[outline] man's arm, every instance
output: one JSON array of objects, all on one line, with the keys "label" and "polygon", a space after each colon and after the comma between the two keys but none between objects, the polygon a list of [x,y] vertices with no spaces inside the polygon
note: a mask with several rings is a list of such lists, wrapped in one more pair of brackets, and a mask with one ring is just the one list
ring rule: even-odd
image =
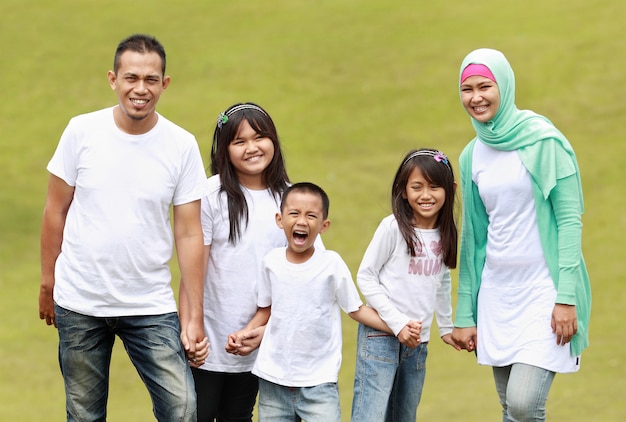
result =
[{"label": "man's arm", "polygon": [[55,283],[54,272],[56,261],[60,253],[63,239],[63,232],[68,211],[74,195],[74,187],[70,186],[63,180],[51,173],[49,180],[45,206],[43,214],[40,243],[41,252],[41,281],[39,297],[39,313],[40,319],[44,319],[47,325],[56,325],[54,309],[53,291]]},{"label": "man's arm", "polygon": [[203,342],[206,337],[203,326],[203,289],[204,279],[203,256],[203,236],[200,219],[200,199],[186,204],[174,206],[174,236],[176,244],[178,261],[181,274],[181,292],[184,288],[185,296],[183,323],[185,332],[183,334],[188,339],[188,354],[194,354],[196,350],[196,344]]}]

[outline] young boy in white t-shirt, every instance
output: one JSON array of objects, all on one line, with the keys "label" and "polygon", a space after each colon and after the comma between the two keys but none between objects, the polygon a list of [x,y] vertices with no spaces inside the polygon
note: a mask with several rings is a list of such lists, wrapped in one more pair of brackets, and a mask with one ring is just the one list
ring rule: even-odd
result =
[{"label": "young boy in white t-shirt", "polygon": [[[268,322],[253,370],[259,378],[259,420],[305,420],[309,422],[324,421],[340,421],[340,406],[337,382],[342,356],[341,308],[359,322],[387,332],[391,332],[374,309],[363,305],[353,281],[351,272],[338,253],[330,250],[319,250],[314,247],[315,239],[331,225],[328,219],[329,199],[325,192],[315,184],[305,182],[292,185],[284,192],[280,209],[276,217],[277,225],[284,230],[288,241],[288,246],[274,249],[265,256],[259,290],[258,302],[259,310],[249,325],[238,333],[239,338],[230,339],[238,344],[248,330]],[[411,331],[415,341],[419,343],[419,326],[413,326]]]}]

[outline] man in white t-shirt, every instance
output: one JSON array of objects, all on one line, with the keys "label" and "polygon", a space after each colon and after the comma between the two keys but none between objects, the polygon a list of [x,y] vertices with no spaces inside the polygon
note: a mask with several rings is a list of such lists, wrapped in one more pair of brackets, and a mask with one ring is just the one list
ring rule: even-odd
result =
[{"label": "man in white t-shirt", "polygon": [[[108,72],[108,82],[117,95],[118,105],[71,118],[47,167],[50,174],[41,232],[41,261],[42,275],[39,299],[40,319],[58,328],[60,365],[65,384],[67,420],[105,420],[109,381],[109,368],[112,349],[116,335],[122,339],[128,354],[150,393],[156,418],[161,421],[195,421],[196,397],[188,360],[194,365],[201,365],[209,352],[203,328],[203,270],[202,263],[203,237],[200,222],[200,200],[205,173],[195,136],[156,113],[157,100],[170,83],[170,77],[165,75],[165,50],[151,35],[135,34],[122,41],[117,47],[113,70]],[[182,281],[190,306],[190,320],[181,328],[171,284],[169,265],[173,252],[173,240],[176,244]],[[173,238],[170,222],[170,209],[173,205]]]}]

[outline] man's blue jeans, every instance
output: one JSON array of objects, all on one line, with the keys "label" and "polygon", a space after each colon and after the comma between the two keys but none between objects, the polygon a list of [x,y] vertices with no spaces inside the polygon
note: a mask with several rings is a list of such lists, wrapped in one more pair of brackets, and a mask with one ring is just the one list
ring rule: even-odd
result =
[{"label": "man's blue jeans", "polygon": [[517,363],[506,367],[493,367],[493,374],[503,413],[503,422],[519,422],[546,421],[546,404],[548,396],[555,374],[551,371],[531,365]]},{"label": "man's blue jeans", "polygon": [[384,421],[393,422],[415,422],[417,415],[417,409],[421,396],[426,372],[427,344],[422,344],[412,349],[402,345],[395,336],[359,324],[358,333],[357,352],[352,409],[352,422]]},{"label": "man's blue jeans", "polygon": [[59,361],[65,385],[67,421],[105,421],[109,386],[109,370],[115,335],[119,336],[131,360],[147,388],[152,400],[154,413],[158,421],[196,421],[196,396],[191,372],[180,339],[180,325],[177,313],[160,315],[105,318],[86,316],[55,305],[56,318],[59,337]]}]

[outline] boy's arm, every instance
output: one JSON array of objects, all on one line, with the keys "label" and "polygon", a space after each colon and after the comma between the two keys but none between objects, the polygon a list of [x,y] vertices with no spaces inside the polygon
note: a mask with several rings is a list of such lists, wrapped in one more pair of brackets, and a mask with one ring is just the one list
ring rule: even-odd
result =
[{"label": "boy's arm", "polygon": [[263,337],[266,325],[271,315],[271,306],[269,307],[258,308],[256,313],[247,325],[243,329],[229,335],[225,349],[229,353],[244,356],[248,355],[259,347]]},{"label": "boy's arm", "polygon": [[[357,311],[350,312],[349,316],[353,319],[361,323],[377,330],[385,332],[394,335],[394,333],[380,317],[377,311],[369,306],[361,305]],[[397,336],[398,340],[404,345],[411,348],[417,347],[420,343],[421,322],[411,321],[401,329]]]},{"label": "boy's arm", "polygon": [[379,314],[373,308],[363,305],[361,305],[357,310],[349,313],[349,316],[354,320],[377,330],[389,333],[394,334],[384,321],[380,318]]}]

